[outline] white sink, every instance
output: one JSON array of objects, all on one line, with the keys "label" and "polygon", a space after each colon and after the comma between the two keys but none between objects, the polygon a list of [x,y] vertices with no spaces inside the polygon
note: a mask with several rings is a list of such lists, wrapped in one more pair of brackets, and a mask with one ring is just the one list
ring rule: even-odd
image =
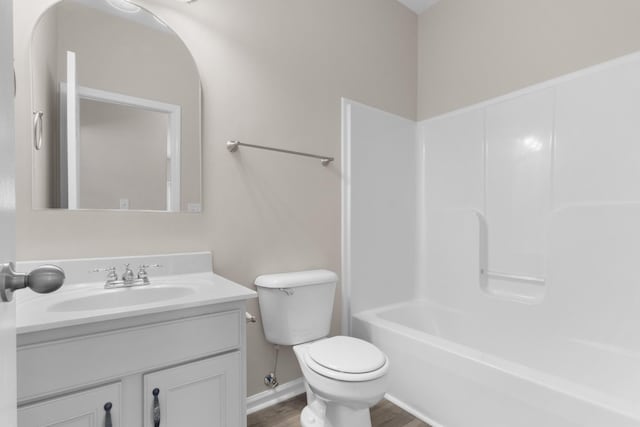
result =
[{"label": "white sink", "polygon": [[155,303],[162,301],[169,301],[181,298],[196,292],[192,287],[180,286],[160,286],[149,285],[136,287],[98,290],[95,294],[79,296],[75,298],[71,298],[55,303],[48,307],[48,311],[53,312],[64,312],[81,311],[104,310],[132,306]]}]

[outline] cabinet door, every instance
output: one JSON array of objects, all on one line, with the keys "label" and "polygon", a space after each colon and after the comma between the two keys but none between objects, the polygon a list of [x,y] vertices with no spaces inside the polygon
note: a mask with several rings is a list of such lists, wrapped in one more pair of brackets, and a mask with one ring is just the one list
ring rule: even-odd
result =
[{"label": "cabinet door", "polygon": [[154,390],[157,389],[161,426],[168,427],[203,426],[212,427],[241,427],[242,410],[245,400],[241,393],[241,360],[240,353],[236,351],[231,353],[144,375],[144,427],[155,427],[154,418]]},{"label": "cabinet door", "polygon": [[[22,407],[18,409],[18,427],[25,427],[116,427],[120,427],[120,420],[119,416],[121,397],[121,389],[120,382],[61,397]],[[111,425],[107,421],[107,412],[105,408],[106,403],[111,403],[109,412],[111,416]]]}]

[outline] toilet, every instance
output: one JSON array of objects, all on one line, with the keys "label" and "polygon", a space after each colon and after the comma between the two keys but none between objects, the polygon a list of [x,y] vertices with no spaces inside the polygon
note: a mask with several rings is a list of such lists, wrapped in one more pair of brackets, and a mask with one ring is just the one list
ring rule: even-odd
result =
[{"label": "toilet", "polygon": [[336,274],[326,269],[263,275],[255,279],[266,340],[274,344],[292,346],[304,377],[307,396],[307,405],[301,413],[301,426],[306,427],[371,427],[369,408],[381,400],[386,390],[389,362],[385,354],[372,344],[356,338],[345,336],[328,337],[332,314],[335,289],[338,278]]}]

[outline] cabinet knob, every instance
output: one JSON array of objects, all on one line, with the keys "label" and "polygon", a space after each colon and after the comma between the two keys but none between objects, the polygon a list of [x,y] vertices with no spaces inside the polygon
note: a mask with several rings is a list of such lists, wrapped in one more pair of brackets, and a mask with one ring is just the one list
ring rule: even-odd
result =
[{"label": "cabinet knob", "polygon": [[154,427],[160,427],[161,417],[160,405],[158,397],[160,391],[158,388],[154,388],[152,392],[152,393],[154,397],[153,404],[153,415]]},{"label": "cabinet knob", "polygon": [[112,408],[112,404],[111,402],[107,402],[104,406],[105,413],[105,427],[112,427],[112,421],[111,414],[110,412]]}]

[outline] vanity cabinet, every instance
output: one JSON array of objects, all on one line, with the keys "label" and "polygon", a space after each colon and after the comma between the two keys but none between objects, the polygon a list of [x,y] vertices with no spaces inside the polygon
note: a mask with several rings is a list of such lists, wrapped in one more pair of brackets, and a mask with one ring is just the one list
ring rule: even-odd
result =
[{"label": "vanity cabinet", "polygon": [[228,427],[246,427],[246,372],[244,302],[217,305],[169,313],[157,313],[136,318],[65,328],[60,330],[18,337],[18,427],[106,427],[104,404],[111,402],[112,427],[154,426],[154,388],[157,392],[161,427],[213,426]]},{"label": "vanity cabinet", "polygon": [[[240,405],[243,400],[238,398],[241,387],[241,355],[238,351],[142,375],[144,394],[143,414],[145,427],[154,427],[154,408],[157,404],[160,425],[170,427],[193,426],[222,427],[241,425],[240,415],[242,410]],[[114,427],[124,426],[120,419],[121,394],[121,382],[109,385],[95,388],[57,398],[48,399],[38,403],[21,407],[18,412],[19,427]],[[111,419],[111,425],[107,421],[107,408]]]},{"label": "vanity cabinet", "polygon": [[59,427],[107,427],[107,408],[109,411],[113,427],[120,426],[121,384],[116,383],[99,387],[85,391],[71,394],[57,398],[49,399],[39,403],[23,407],[18,410],[18,426]]}]

